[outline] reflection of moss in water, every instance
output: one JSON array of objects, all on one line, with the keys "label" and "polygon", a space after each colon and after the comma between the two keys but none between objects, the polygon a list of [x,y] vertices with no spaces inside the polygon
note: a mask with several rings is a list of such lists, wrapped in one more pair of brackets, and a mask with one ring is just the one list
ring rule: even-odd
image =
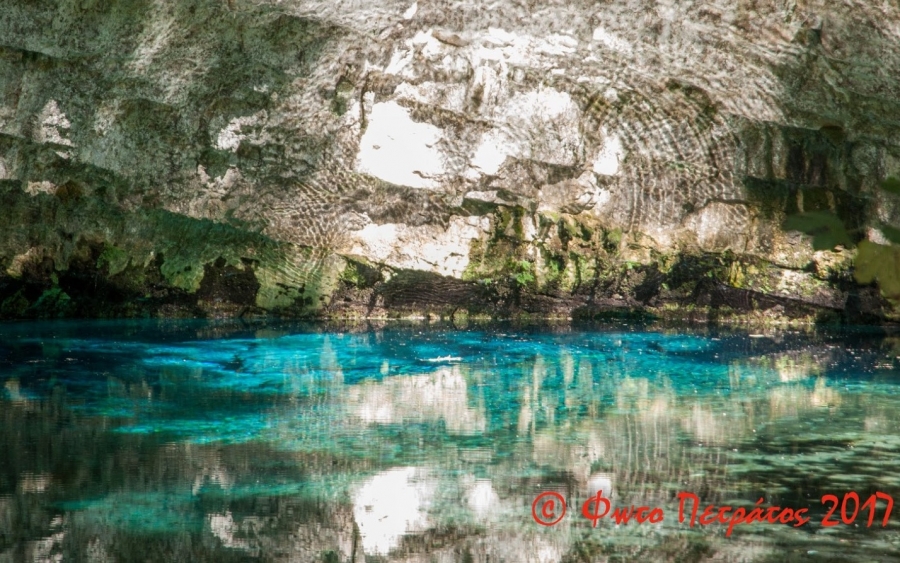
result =
[{"label": "reflection of moss in water", "polygon": [[189,495],[170,493],[119,493],[97,500],[62,503],[60,507],[72,515],[74,526],[100,526],[123,530],[148,533],[199,532],[203,526],[203,513],[196,505],[196,500]]},{"label": "reflection of moss in water", "polygon": [[243,416],[226,416],[222,418],[202,420],[192,419],[177,419],[163,418],[138,424],[122,426],[115,429],[117,433],[132,434],[166,434],[178,438],[187,438],[194,443],[201,444],[214,442],[227,443],[240,443],[258,436],[261,429],[266,427],[266,419],[258,415],[245,415]]},{"label": "reflection of moss in water", "polygon": [[603,534],[597,534],[598,530],[583,531],[574,544],[568,556],[563,559],[563,563],[571,563],[603,560],[608,561],[676,561],[680,563],[692,563],[706,560],[714,551],[705,535],[698,532],[690,532],[652,536],[635,542],[634,530],[614,529],[616,530],[603,530]]},{"label": "reflection of moss in water", "polygon": [[[809,525],[809,531],[822,530],[818,525],[826,510],[819,500],[823,494],[835,494],[840,498],[846,491],[857,491],[863,500],[876,490],[885,491],[897,498],[900,491],[900,441],[897,435],[897,423],[887,424],[877,413],[896,413],[900,405],[897,397],[872,393],[865,395],[844,393],[838,408],[807,407],[807,413],[800,416],[772,419],[761,426],[752,439],[747,440],[727,456],[727,470],[736,488],[744,491],[747,496],[765,496],[768,502],[782,506],[807,507],[813,523]],[[826,531],[832,536],[860,542],[866,537],[884,537],[895,532],[874,526],[871,530],[842,525]],[[872,418],[880,419],[880,428],[873,426]],[[878,512],[880,519],[884,509],[881,502]]]}]

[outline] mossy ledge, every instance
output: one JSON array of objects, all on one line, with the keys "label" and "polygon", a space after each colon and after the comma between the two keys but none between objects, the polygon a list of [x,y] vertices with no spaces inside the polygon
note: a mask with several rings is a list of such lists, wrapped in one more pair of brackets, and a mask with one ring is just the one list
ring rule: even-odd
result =
[{"label": "mossy ledge", "polygon": [[[895,321],[890,306],[873,287],[858,287],[843,279],[823,280],[808,272],[780,269],[757,258],[739,257],[729,254],[690,254],[669,256],[647,265],[621,264],[605,269],[597,269],[597,275],[586,280],[573,291],[556,288],[540,291],[537,280],[525,281],[515,275],[515,265],[504,264],[504,269],[513,273],[493,279],[461,280],[421,271],[399,270],[348,260],[347,270],[353,273],[343,275],[332,300],[319,314],[320,318],[339,319],[357,318],[442,320],[460,324],[483,319],[524,321],[559,320],[602,322],[661,322],[667,324],[730,324],[798,326],[820,324],[883,324]],[[762,279],[771,284],[766,292]]]},{"label": "mossy ledge", "polygon": [[83,198],[76,205],[53,194],[26,195],[12,182],[0,183],[0,202],[20,226],[28,225],[24,231],[10,223],[0,225],[0,319],[86,317],[224,317],[274,315],[313,317],[329,300],[345,261],[338,256],[319,256],[311,249],[279,241],[222,223],[188,217],[160,209],[129,211],[95,197]]},{"label": "mossy ledge", "polygon": [[[0,318],[129,317],[279,317],[307,319],[441,319],[458,324],[481,320],[559,320],[779,324],[844,323],[881,323],[895,321],[893,310],[874,287],[857,286],[849,275],[851,258],[847,253],[822,253],[803,267],[787,268],[759,257],[728,252],[661,252],[640,246],[641,237],[606,229],[585,217],[562,214],[531,215],[523,208],[498,207],[491,216],[491,229],[471,244],[468,266],[460,277],[392,266],[356,256],[333,253],[278,241],[234,226],[158,210],[128,211],[93,197],[81,197],[76,203],[53,194],[27,195],[7,181],[0,202],[18,219],[15,223],[32,225],[24,234],[2,226],[5,244],[0,259]],[[521,222],[533,219],[538,229],[524,242]],[[26,221],[39,215],[44,221]]]}]

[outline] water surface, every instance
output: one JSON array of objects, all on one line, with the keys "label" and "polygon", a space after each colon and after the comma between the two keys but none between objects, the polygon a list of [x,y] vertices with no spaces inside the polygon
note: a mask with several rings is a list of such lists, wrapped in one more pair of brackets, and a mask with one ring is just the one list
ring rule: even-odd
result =
[{"label": "water surface", "polygon": [[[234,323],[99,321],[0,324],[0,561],[236,561],[407,562],[746,561],[894,561],[900,554],[900,505],[883,528],[881,503],[873,527],[861,515],[851,525],[823,526],[822,495],[855,492],[864,500],[877,491],[900,500],[900,339],[877,331],[804,332],[680,331],[637,327],[527,328],[497,325],[462,330],[396,325],[339,331],[299,325],[246,326]],[[705,505],[808,508],[807,525],[755,523],[739,526],[726,538],[726,526],[678,523],[678,493],[695,493]],[[593,527],[580,508],[599,489],[617,506],[644,505],[664,509],[663,522],[618,525],[606,517]],[[556,526],[537,525],[531,509],[536,495],[556,491],[570,504]]]}]

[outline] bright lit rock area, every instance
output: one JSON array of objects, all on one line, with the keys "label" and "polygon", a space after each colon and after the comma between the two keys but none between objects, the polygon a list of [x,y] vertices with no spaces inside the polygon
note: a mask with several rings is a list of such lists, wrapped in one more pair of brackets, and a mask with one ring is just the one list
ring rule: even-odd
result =
[{"label": "bright lit rock area", "polygon": [[699,322],[885,323],[900,314],[900,183],[890,179],[900,173],[900,8],[892,4],[843,1],[518,2],[230,0],[38,1],[1,0],[0,13],[0,318],[275,315],[307,318],[462,317],[658,318]]}]

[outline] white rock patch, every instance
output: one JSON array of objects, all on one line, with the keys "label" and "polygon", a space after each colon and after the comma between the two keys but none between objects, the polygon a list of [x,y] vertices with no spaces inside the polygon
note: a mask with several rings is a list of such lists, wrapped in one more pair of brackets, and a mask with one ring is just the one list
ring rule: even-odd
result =
[{"label": "white rock patch", "polygon": [[481,144],[477,148],[473,157],[470,162],[472,166],[482,173],[490,175],[496,174],[508,156],[513,156],[518,152],[518,148],[515,143],[502,137],[497,131],[492,131],[483,135]]},{"label": "white rock patch", "polygon": [[568,93],[562,92],[549,88],[543,88],[518,95],[511,99],[507,115],[529,115],[552,119],[573,111],[577,112],[578,108]]},{"label": "white rock patch", "polygon": [[517,36],[500,28],[489,27],[488,33],[484,39],[487,42],[499,46],[506,46],[512,44]]},{"label": "white rock patch", "polygon": [[513,96],[506,105],[506,113],[504,121],[509,124],[504,130],[512,142],[518,143],[520,156],[558,165],[576,165],[576,155],[580,153],[582,144],[580,126],[581,113],[577,105],[568,93],[562,92],[549,88],[540,89]]},{"label": "white rock patch", "polygon": [[119,113],[119,104],[117,100],[112,102],[103,102],[97,110],[94,117],[93,131],[99,136],[104,136],[111,131]]},{"label": "white rock patch", "polygon": [[171,7],[163,0],[157,0],[153,10],[147,12],[155,15],[145,25],[137,40],[137,45],[128,64],[129,69],[142,75],[150,67],[156,57],[165,50],[177,32],[178,24]]},{"label": "white rock patch", "polygon": [[538,43],[536,50],[539,53],[557,56],[571,54],[576,51],[578,43],[576,39],[567,35],[555,34],[551,34],[544,40]]},{"label": "white rock patch", "polygon": [[477,177],[478,173],[492,175],[498,172],[507,157],[525,157],[562,165],[571,165],[575,163],[575,155],[580,151],[581,139],[578,120],[580,113],[575,103],[568,94],[547,88],[543,88],[514,96],[506,103],[498,106],[504,108],[503,114],[495,117],[498,127],[483,134],[481,140],[470,161],[474,174],[466,174],[471,178]]},{"label": "white rock patch", "polygon": [[402,72],[413,60],[414,54],[412,50],[400,49],[394,52],[390,61],[384,71],[385,73],[390,74],[402,75],[412,78],[411,74]]},{"label": "white rock patch", "polygon": [[74,146],[71,141],[63,137],[63,134],[67,134],[71,124],[65,115],[60,109],[57,102],[52,99],[46,103],[39,116],[41,126],[36,135],[36,140],[41,143],[53,143],[68,146]]},{"label": "white rock patch", "polygon": [[[221,150],[227,150],[232,152],[236,152],[242,141],[251,137],[242,131],[243,127],[256,126],[266,122],[268,115],[266,111],[261,111],[248,116],[235,117],[219,132],[216,143],[216,147]],[[254,143],[259,144],[264,141],[262,139],[249,139]]]},{"label": "white rock patch", "polygon": [[[580,156],[583,146],[580,123],[583,112],[568,93],[547,87],[524,91],[513,86],[522,67],[547,67],[546,58],[570,57],[578,51],[579,41],[571,35],[558,33],[540,38],[517,34],[491,27],[488,32],[471,38],[470,44],[460,47],[447,45],[437,40],[431,30],[419,32],[396,49],[383,72],[406,79],[394,92],[397,99],[423,103],[463,113],[471,110],[468,106],[471,92],[479,92],[478,114],[494,125],[493,130],[485,132],[470,155],[470,165],[462,175],[471,180],[497,173],[507,157],[532,159],[559,165],[574,165]],[[359,155],[359,169],[389,181],[405,185],[434,187],[435,181],[424,170],[430,163],[438,174],[445,171],[443,156],[414,134],[418,130],[437,136],[444,134],[435,128],[425,129],[425,124],[413,124],[405,111],[391,102],[384,102],[374,107]],[[451,85],[422,80],[420,64],[427,61],[429,69],[453,73],[472,73],[467,90]],[[414,163],[422,174],[416,178],[410,169]],[[556,73],[565,73],[564,68],[555,68]]]},{"label": "white rock patch", "polygon": [[55,194],[57,186],[51,182],[47,181],[41,181],[39,182],[28,182],[25,192],[32,196],[36,196],[42,193]]},{"label": "white rock patch", "polygon": [[435,225],[411,226],[393,223],[380,225],[370,224],[352,234],[352,242],[348,253],[363,256],[373,261],[380,262],[393,267],[428,271],[459,278],[469,264],[469,246],[472,240],[478,238],[489,229],[490,222],[487,217],[455,217],[451,218],[450,225],[446,231]]},{"label": "white rock patch", "polygon": [[602,149],[593,162],[592,169],[597,174],[609,176],[613,176],[617,174],[619,170],[619,166],[624,153],[622,142],[616,134],[608,135],[604,134],[604,144]]},{"label": "white rock patch", "polygon": [[[743,206],[728,205],[724,203],[715,202],[709,204],[686,218],[683,225],[696,234],[698,242],[702,248],[709,250],[721,250],[728,248],[742,250],[746,242],[746,219],[744,219],[748,214]],[[736,213],[740,209],[744,213]]]},{"label": "white rock patch", "polygon": [[368,126],[360,142],[357,171],[371,175],[395,184],[419,188],[437,188],[439,184],[437,177],[444,174],[443,156],[437,146],[443,135],[441,130],[432,124],[414,122],[407,110],[393,101],[374,104],[368,119]]},{"label": "white rock patch", "polygon": [[413,1],[413,4],[403,13],[402,17],[406,20],[410,20],[416,15],[418,8],[418,3]]},{"label": "white rock patch", "polygon": [[613,34],[609,32],[602,27],[598,27],[593,30],[592,37],[593,41],[601,43],[606,47],[612,50],[627,54],[632,53],[632,48],[630,44]]},{"label": "white rock patch", "polygon": [[235,167],[230,167],[220,176],[214,178],[210,176],[204,166],[198,165],[197,170],[197,174],[201,182],[203,182],[207,188],[215,192],[224,194],[228,190],[232,188],[242,177],[239,169]]}]

